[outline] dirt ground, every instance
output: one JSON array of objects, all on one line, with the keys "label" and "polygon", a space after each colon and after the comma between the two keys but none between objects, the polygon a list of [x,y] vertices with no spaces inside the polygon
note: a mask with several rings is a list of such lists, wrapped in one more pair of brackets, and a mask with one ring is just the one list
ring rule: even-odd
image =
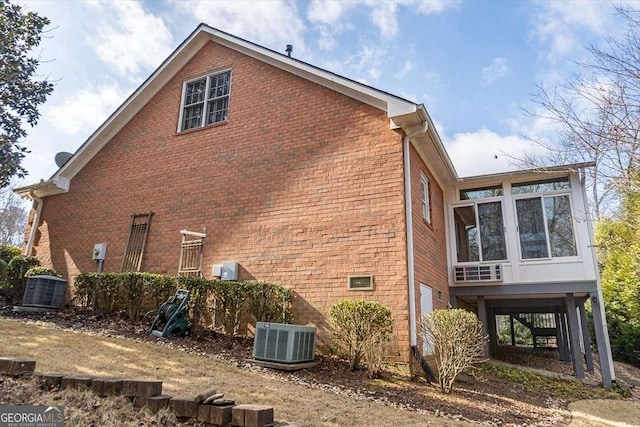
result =
[{"label": "dirt ground", "polygon": [[[180,338],[163,341],[147,336],[146,325],[133,325],[125,319],[100,317],[76,312],[64,312],[43,316],[21,316],[17,319],[0,318],[0,355],[27,356],[37,358],[39,371],[75,372],[95,375],[161,379],[165,382],[165,393],[188,398],[213,385],[240,403],[261,403],[274,405],[277,420],[320,426],[347,425],[541,425],[563,425],[572,421],[567,405],[580,399],[619,398],[616,394],[575,382],[541,379],[534,376],[517,376],[490,366],[478,372],[478,378],[465,376],[451,395],[444,395],[434,386],[422,381],[410,381],[405,370],[388,370],[380,380],[369,380],[363,371],[352,372],[346,363],[334,357],[318,357],[319,364],[314,368],[293,373],[285,373],[256,367],[243,361],[251,355],[252,340],[237,339],[230,350],[225,348],[223,338],[212,333],[199,340]],[[0,315],[7,317],[16,315],[0,309]]]}]

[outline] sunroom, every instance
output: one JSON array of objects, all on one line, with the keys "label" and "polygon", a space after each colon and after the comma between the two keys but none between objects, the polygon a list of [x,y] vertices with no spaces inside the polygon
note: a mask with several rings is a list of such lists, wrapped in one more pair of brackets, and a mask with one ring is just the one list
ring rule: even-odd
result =
[{"label": "sunroom", "polygon": [[534,345],[543,337],[557,349],[562,360],[572,360],[575,376],[583,377],[585,363],[588,371],[594,370],[586,321],[585,302],[591,301],[604,384],[613,378],[610,362],[606,327],[593,245],[592,228],[584,186],[585,168],[592,167],[590,162],[551,168],[463,178],[445,192],[446,203],[447,249],[451,306],[465,306],[477,311],[490,338],[487,355],[494,353],[498,346],[497,325],[506,318],[530,329]]}]

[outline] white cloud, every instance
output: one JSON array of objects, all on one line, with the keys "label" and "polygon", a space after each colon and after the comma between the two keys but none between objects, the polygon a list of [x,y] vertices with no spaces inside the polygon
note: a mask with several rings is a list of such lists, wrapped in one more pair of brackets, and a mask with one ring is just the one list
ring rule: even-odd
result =
[{"label": "white cloud", "polygon": [[406,60],[402,68],[393,76],[397,79],[402,79],[406,77],[415,67],[415,63],[411,60]]},{"label": "white cloud", "polygon": [[392,38],[396,36],[398,31],[397,12],[397,3],[389,1],[385,2],[376,2],[371,11],[371,19],[373,23],[380,31],[383,38]]},{"label": "white cloud", "polygon": [[419,0],[414,2],[410,2],[417,4],[419,12],[423,14],[434,14],[441,13],[449,9],[457,7],[463,0]]},{"label": "white cloud", "polygon": [[310,4],[307,13],[307,19],[314,24],[323,24],[334,25],[339,23],[343,15],[350,9],[354,8],[357,4],[357,2],[347,2],[331,0],[313,0]]},{"label": "white cloud", "polygon": [[356,55],[349,55],[341,59],[329,60],[320,66],[338,74],[347,76],[362,83],[371,85],[377,82],[382,73],[384,61],[386,54],[386,50],[381,48],[365,46]]},{"label": "white cloud", "polygon": [[88,135],[104,122],[109,115],[123,102],[127,95],[116,82],[108,85],[103,85],[96,87],[91,86],[84,88],[73,94],[65,98],[61,104],[55,105],[49,108],[46,114],[47,120],[54,128],[63,133],[70,136],[78,135],[83,133]]},{"label": "white cloud", "polygon": [[482,81],[485,86],[491,85],[495,81],[507,75],[511,71],[507,63],[506,59],[499,57],[493,59],[492,63],[488,67],[483,68],[482,73]]},{"label": "white cloud", "polygon": [[303,37],[305,26],[294,2],[283,0],[261,1],[257,2],[241,1],[226,2],[218,1],[205,2],[183,1],[174,0],[173,2],[178,9],[211,26],[256,43],[270,46],[283,53],[286,45],[291,43],[294,47],[294,57],[297,53],[304,53],[306,49]]},{"label": "white cloud", "polygon": [[414,13],[426,15],[441,13],[456,6],[461,2],[457,0],[397,0],[391,1],[369,0],[338,1],[334,0],[312,0],[307,11],[307,19],[318,26],[322,35],[321,43],[325,46],[333,46],[334,43],[327,43],[329,36],[334,33],[333,29],[340,25],[345,15],[355,9],[368,8],[369,19],[377,28],[383,38],[394,38],[398,32],[398,8],[403,7]]},{"label": "white cloud", "polygon": [[455,166],[459,176],[471,176],[509,171],[517,169],[510,157],[519,155],[539,149],[534,143],[517,135],[508,135],[502,136],[486,128],[482,128],[474,132],[456,133],[451,140],[447,140],[441,133],[447,147],[448,152]]},{"label": "white cloud", "polygon": [[171,52],[173,45],[173,37],[162,19],[145,11],[140,3],[129,1],[121,1],[105,3],[87,3],[91,7],[96,8],[99,13],[95,27],[98,28],[97,35],[90,39],[90,43],[102,61],[110,65],[119,75],[129,75],[131,80],[139,80],[137,74],[143,72],[147,74],[148,70],[157,67]]},{"label": "white cloud", "polygon": [[539,12],[533,15],[530,37],[541,45],[541,51],[546,59],[554,61],[567,57],[584,45],[583,34],[585,32],[595,35],[614,34],[619,30],[615,25],[614,12],[610,2],[600,1],[569,2],[553,1],[543,1],[536,3],[540,7]]}]

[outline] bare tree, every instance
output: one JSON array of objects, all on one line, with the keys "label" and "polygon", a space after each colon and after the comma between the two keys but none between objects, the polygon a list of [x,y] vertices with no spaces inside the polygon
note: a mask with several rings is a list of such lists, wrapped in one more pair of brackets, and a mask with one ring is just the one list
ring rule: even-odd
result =
[{"label": "bare tree", "polygon": [[530,115],[547,120],[557,125],[558,134],[552,141],[538,138],[532,139],[544,149],[544,154],[527,154],[517,160],[520,165],[528,167],[542,167],[551,164],[591,161],[595,161],[596,166],[587,172],[592,206],[596,219],[610,213],[611,207],[619,204],[610,202],[618,198],[619,194],[633,184],[632,176],[640,158],[640,11],[628,9],[617,9],[627,26],[621,38],[606,37],[603,43],[589,45],[590,60],[577,63],[582,72],[571,76],[562,84],[552,90],[540,85],[533,97],[534,103],[543,108],[537,111],[527,111]]},{"label": "bare tree", "polygon": [[15,194],[11,191],[11,187],[7,187],[0,189],[0,244],[5,244],[10,245],[21,246],[28,220],[28,212],[23,201]]}]

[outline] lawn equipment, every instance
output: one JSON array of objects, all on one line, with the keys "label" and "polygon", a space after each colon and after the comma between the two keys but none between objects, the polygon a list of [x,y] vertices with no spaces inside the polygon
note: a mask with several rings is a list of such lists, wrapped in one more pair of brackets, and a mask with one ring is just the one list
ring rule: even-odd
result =
[{"label": "lawn equipment", "polygon": [[159,307],[158,314],[152,324],[150,332],[151,335],[160,338],[166,338],[171,334],[175,332],[184,336],[189,334],[190,330],[187,320],[188,306],[190,291],[183,289],[178,289],[174,295]]}]

